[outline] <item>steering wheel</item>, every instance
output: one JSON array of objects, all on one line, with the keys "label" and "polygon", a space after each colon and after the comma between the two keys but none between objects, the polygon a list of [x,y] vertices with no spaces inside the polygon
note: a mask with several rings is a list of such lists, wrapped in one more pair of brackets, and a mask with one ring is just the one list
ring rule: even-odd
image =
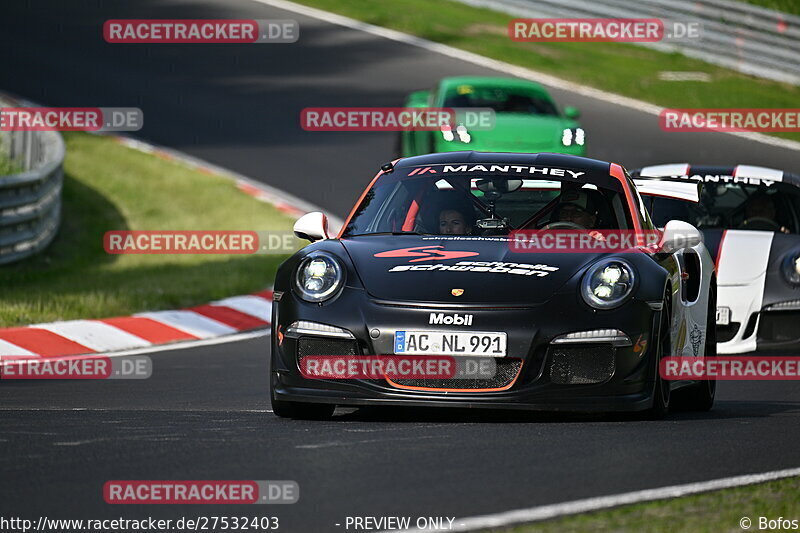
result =
[{"label": "steering wheel", "polygon": [[542,227],[542,229],[564,229],[583,230],[588,229],[581,225],[573,222],[567,221],[555,221],[557,222],[552,222]]},{"label": "steering wheel", "polygon": [[752,217],[747,219],[741,224],[740,229],[770,231],[780,231],[780,225],[773,220],[765,217]]}]

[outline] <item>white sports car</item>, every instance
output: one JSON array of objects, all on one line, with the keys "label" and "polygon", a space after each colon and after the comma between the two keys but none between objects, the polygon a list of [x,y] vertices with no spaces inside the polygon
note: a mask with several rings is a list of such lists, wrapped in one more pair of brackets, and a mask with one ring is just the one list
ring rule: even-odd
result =
[{"label": "white sports car", "polygon": [[800,175],[768,168],[740,165],[733,167],[692,166],[684,163],[650,166],[631,172],[635,182],[653,187],[677,181],[701,184],[700,200],[651,197],[650,211],[657,226],[674,219],[689,222],[702,231],[706,246],[716,259],[718,290],[718,300],[716,313],[718,353],[734,354],[766,349],[797,349],[800,345]]}]

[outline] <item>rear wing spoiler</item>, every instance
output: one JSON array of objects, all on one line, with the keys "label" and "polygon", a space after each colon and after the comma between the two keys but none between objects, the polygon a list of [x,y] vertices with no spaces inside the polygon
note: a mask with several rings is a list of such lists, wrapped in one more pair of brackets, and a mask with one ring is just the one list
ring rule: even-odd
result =
[{"label": "rear wing spoiler", "polygon": [[661,197],[699,203],[702,189],[702,183],[696,182],[690,182],[679,178],[661,177],[655,178],[648,177],[644,178],[634,178],[633,181],[639,193],[644,196]]},{"label": "rear wing spoiler", "polygon": [[673,181],[706,184],[740,183],[750,185],[769,187],[779,183],[800,187],[800,175],[776,169],[751,165],[715,166],[691,165],[687,163],[672,163],[644,167],[632,171],[631,174],[634,180],[644,180]]}]

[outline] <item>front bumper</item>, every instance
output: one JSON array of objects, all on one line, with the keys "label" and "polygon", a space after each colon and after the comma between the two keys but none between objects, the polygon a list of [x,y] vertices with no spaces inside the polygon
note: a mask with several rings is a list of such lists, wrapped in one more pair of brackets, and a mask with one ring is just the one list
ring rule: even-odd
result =
[{"label": "front bumper", "polygon": [[[616,310],[600,312],[587,307],[576,295],[564,295],[540,306],[495,308],[471,305],[456,306],[406,302],[384,302],[369,298],[363,290],[348,288],[334,301],[321,306],[299,301],[288,291],[273,307],[272,391],[275,398],[288,401],[327,403],[356,406],[383,405],[461,407],[485,407],[558,411],[637,411],[651,407],[655,371],[654,352],[660,313],[643,301],[632,300]],[[284,333],[295,321],[309,321],[340,327],[352,333],[353,353],[360,355],[391,354],[396,330],[503,331],[507,334],[508,360],[518,359],[522,367],[510,382],[478,390],[465,390],[459,384],[431,387],[407,387],[386,379],[307,379],[300,374],[299,352],[308,353],[307,343],[301,351],[300,340],[326,337],[306,333],[290,337]],[[619,329],[632,341],[625,347],[602,342],[551,344],[554,339],[568,333],[598,329]],[[471,327],[429,324],[431,313],[473,315]],[[590,375],[588,380],[564,379],[571,374]],[[316,351],[324,350],[325,342],[316,344]]]},{"label": "front bumper", "polygon": [[762,350],[797,350],[800,346],[800,302],[793,293],[777,301],[763,302],[761,293],[762,289],[755,290],[749,285],[742,286],[719,286],[718,306],[731,308],[730,321],[729,325],[717,325],[718,354],[740,354]]}]

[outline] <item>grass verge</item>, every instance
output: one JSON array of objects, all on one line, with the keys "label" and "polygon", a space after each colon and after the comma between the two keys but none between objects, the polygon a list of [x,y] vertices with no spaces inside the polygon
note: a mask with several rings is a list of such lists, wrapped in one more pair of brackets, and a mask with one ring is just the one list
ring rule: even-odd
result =
[{"label": "grass verge", "polygon": [[795,477],[761,484],[729,489],[673,499],[625,506],[607,511],[599,511],[502,530],[507,533],[564,533],[598,531],[646,531],[650,533],[671,533],[685,531],[695,533],[706,533],[741,532],[747,530],[739,524],[744,517],[750,520],[750,530],[785,530],[793,528],[759,527],[761,516],[771,521],[781,517],[800,521],[800,478]]},{"label": "grass verge", "polygon": [[800,15],[800,4],[795,0],[738,0],[743,2],[795,15]]},{"label": "grass verge", "polygon": [[[304,4],[373,24],[394,29],[430,40],[612,92],[672,108],[795,108],[800,100],[800,87],[753,77],[686,57],[678,53],[665,53],[629,44],[613,43],[519,43],[511,41],[507,33],[507,26],[512,16],[487,9],[473,7],[450,0],[393,0],[295,0]],[[686,71],[707,73],[711,78],[710,82],[688,81],[660,81],[658,73],[663,71]],[[800,140],[800,132],[772,134],[781,137]]]},{"label": "grass verge", "polygon": [[24,261],[0,267],[0,328],[56,320],[118,316],[148,310],[177,308],[204,303],[211,300],[260,290],[271,285],[277,265],[287,256],[262,255],[109,255],[103,249],[103,234],[109,230],[290,230],[293,221],[274,208],[240,192],[232,181],[202,173],[177,162],[169,161],[125,147],[110,138],[82,133],[65,134],[67,149],[63,195],[63,220],[58,236],[45,252]]},{"label": "grass verge", "polygon": [[0,152],[0,176],[4,176],[17,173],[22,170],[19,166],[14,164],[5,154]]}]

